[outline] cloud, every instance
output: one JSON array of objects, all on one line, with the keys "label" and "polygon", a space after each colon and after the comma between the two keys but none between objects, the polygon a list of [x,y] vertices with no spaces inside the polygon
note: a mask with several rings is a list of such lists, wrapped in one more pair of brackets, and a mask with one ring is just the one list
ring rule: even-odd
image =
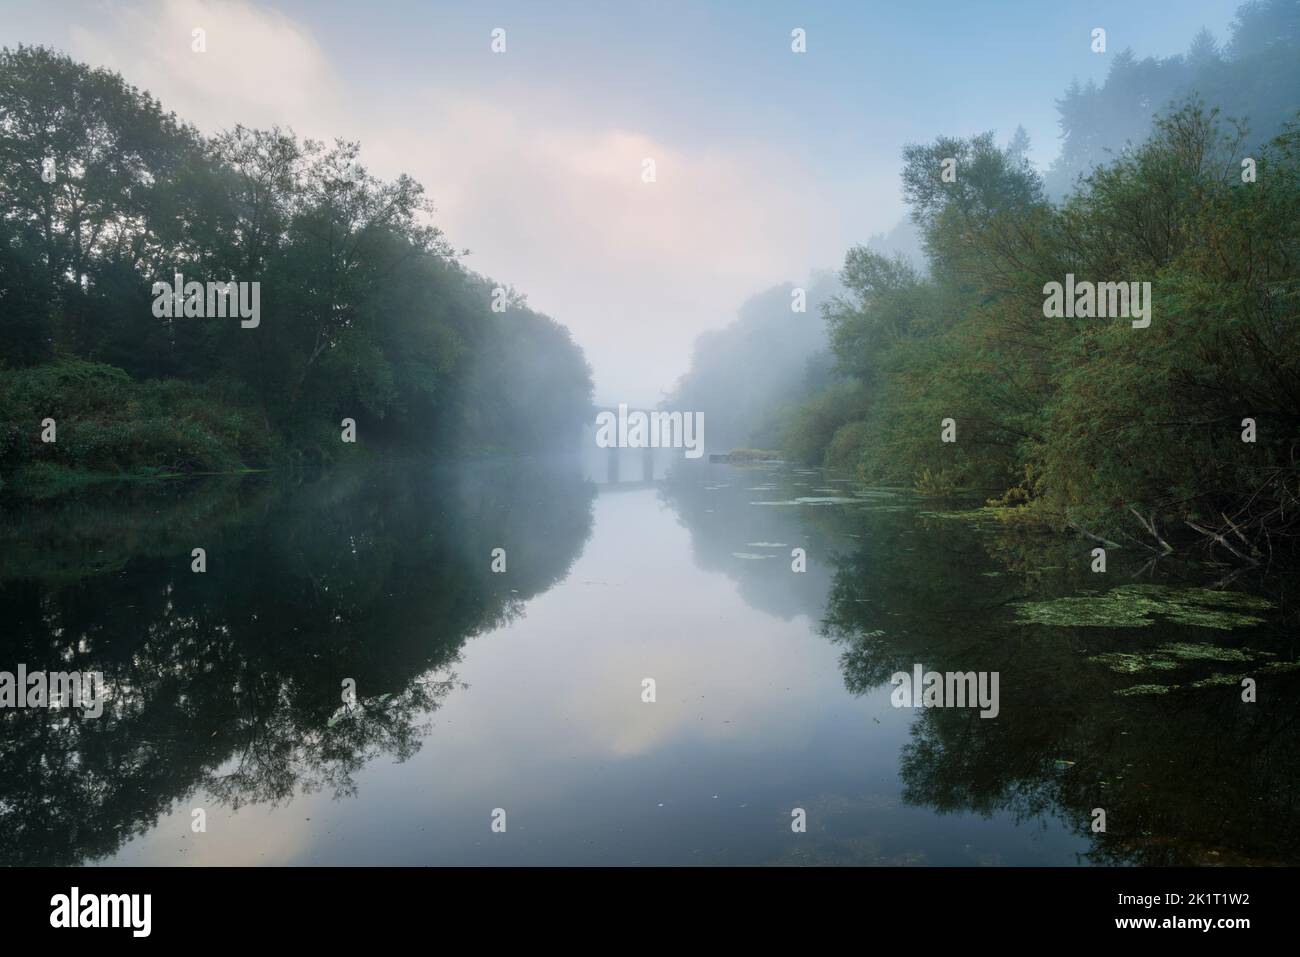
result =
[{"label": "cloud", "polygon": [[[755,291],[837,261],[843,248],[838,214],[807,158],[769,143],[680,142],[634,126],[600,108],[596,94],[584,98],[580,74],[457,89],[418,70],[401,70],[400,80],[340,73],[309,28],[282,14],[245,3],[204,0],[143,0],[111,7],[111,18],[69,25],[71,54],[88,62],[111,67],[207,133],[236,124],[290,126],[303,137],[360,139],[366,163],[382,177],[408,172],[425,185],[438,210],[437,223],[456,247],[474,251],[468,265],[526,294],[531,305],[569,326],[596,371],[598,401],[650,404],[685,371],[695,335],[730,321],[738,305]],[[207,52],[191,51],[191,30],[206,29]],[[657,182],[642,183],[642,162],[655,161]]]},{"label": "cloud", "polygon": [[[245,3],[208,0],[163,0],[112,6],[112,16],[90,26],[75,22],[69,26],[70,54],[93,65],[110,67],[161,99],[165,107],[208,131],[235,125],[290,125],[299,130],[329,120],[338,110],[332,105],[343,99],[343,88],[311,33],[284,15]],[[192,32],[197,28],[206,32],[206,52],[192,50]]]},{"label": "cloud", "polygon": [[[410,109],[423,119],[418,129],[393,125],[372,140],[371,158],[408,171],[428,185],[439,208],[439,221],[455,243],[475,251],[470,263],[527,294],[531,303],[572,328],[596,369],[598,400],[650,403],[684,370],[695,334],[730,320],[738,304],[758,289],[789,278],[801,280],[810,267],[838,256],[837,238],[824,228],[828,215],[808,186],[816,180],[784,157],[756,147],[702,147],[669,142],[647,133],[617,127],[593,128],[542,119],[526,104],[485,101],[468,94],[438,92],[415,98]],[[642,182],[643,160],[654,160],[656,182]]]}]

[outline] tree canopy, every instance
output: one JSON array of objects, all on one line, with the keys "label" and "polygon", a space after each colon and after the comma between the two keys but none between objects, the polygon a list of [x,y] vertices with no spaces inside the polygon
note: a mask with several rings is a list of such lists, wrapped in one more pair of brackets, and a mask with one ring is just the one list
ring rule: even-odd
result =
[{"label": "tree canopy", "polygon": [[[340,454],[340,417],[352,417],[371,444],[417,449],[463,445],[531,451],[576,436],[591,407],[591,370],[564,327],[527,307],[524,297],[469,269],[432,221],[433,208],[422,186],[405,174],[387,182],[367,171],[357,143],[301,140],[289,130],[236,128],[205,137],[113,72],[90,67],[41,46],[0,50],[0,366],[0,467],[8,469],[98,446],[83,465],[113,470],[142,464],[186,468],[260,463],[273,453],[324,458]],[[159,318],[152,310],[155,282],[170,282],[178,272],[188,281],[259,283],[261,318],[255,329],[223,318]],[[160,461],[138,455],[110,433],[140,430],[123,410],[134,402],[152,408],[167,435],[158,443],[188,450]],[[44,447],[34,439],[39,421],[63,411],[72,435]]]}]

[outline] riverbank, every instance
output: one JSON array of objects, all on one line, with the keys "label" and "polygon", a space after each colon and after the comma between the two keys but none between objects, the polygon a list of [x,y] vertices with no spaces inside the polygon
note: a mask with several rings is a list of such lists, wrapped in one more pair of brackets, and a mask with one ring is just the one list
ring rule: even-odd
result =
[{"label": "riverbank", "polygon": [[286,443],[267,426],[249,402],[233,388],[176,380],[137,380],[115,366],[75,359],[66,359],[30,368],[0,371],[0,481],[6,494],[39,500],[102,481],[244,471],[268,467],[285,456]]},{"label": "riverbank", "polygon": [[321,411],[310,425],[303,419],[277,429],[237,385],[176,380],[138,380],[115,366],[76,359],[64,359],[26,369],[0,369],[0,498],[27,503],[46,502],[117,482],[147,483],[187,478],[214,477],[364,463],[379,457],[473,460],[516,457],[531,453],[466,431],[415,445],[408,434],[358,413],[349,435],[342,416]]}]

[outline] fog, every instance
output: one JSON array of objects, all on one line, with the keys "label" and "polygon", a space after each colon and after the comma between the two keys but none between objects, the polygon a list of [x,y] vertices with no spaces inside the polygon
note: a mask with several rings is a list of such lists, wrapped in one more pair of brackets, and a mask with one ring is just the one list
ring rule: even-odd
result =
[{"label": "fog", "polygon": [[[1177,17],[1118,1],[1050,11],[1037,2],[945,7],[941,16],[843,3],[794,12],[764,4],[738,19],[723,5],[667,2],[648,12],[579,4],[551,17],[531,3],[496,4],[487,13],[467,4],[394,3],[363,10],[342,3],[127,0],[107,6],[43,0],[18,0],[0,23],[0,44],[44,43],[92,64],[115,69],[207,134],[236,124],[290,127],[301,136],[358,140],[369,169],[386,178],[407,172],[424,185],[437,210],[431,219],[477,270],[513,287],[530,305],[569,327],[593,367],[597,403],[653,406],[687,373],[698,334],[730,324],[748,299],[772,287],[840,268],[847,248],[894,229],[905,216],[898,176],[900,151],[907,142],[995,129],[1004,141],[1023,124],[1034,161],[1044,170],[1061,155],[1055,103],[1073,80],[1103,82],[1113,60],[1088,51],[1088,30],[1109,23],[1114,53],[1129,45],[1142,57],[1184,52],[1203,25],[1224,40],[1236,5],[1232,0],[1179,3]],[[807,53],[792,53],[790,34],[797,27],[806,31]],[[506,29],[505,53],[488,48],[493,28]],[[206,53],[189,49],[194,28],[207,31]],[[643,183],[643,159],[655,160],[656,181]]]}]

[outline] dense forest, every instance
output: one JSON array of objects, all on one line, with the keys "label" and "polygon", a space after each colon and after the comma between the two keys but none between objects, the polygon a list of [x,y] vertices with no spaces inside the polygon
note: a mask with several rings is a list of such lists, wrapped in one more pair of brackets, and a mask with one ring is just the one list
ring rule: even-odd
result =
[{"label": "dense forest", "polygon": [[[1300,83],[1277,83],[1300,69],[1300,24],[1294,4],[1275,2],[1243,6],[1224,54],[1201,35],[1187,58],[1137,63],[1128,52],[1117,58],[1105,88],[1070,92],[1060,104],[1065,149],[1048,179],[1082,167],[1087,171],[1060,202],[1026,158],[1022,135],[999,147],[992,133],[911,146],[904,150],[902,180],[912,218],[922,231],[927,268],[862,247],[849,250],[840,277],[847,292],[823,307],[835,362],[786,416],[783,449],[804,462],[854,469],[865,481],[907,484],[934,495],[978,494],[1010,520],[1077,530],[1100,541],[1138,543],[1164,552],[1181,541],[1202,541],[1227,560],[1261,561],[1300,532],[1300,132]],[[1070,276],[1096,283],[1151,283],[1150,326],[1141,329],[1123,318],[1047,318],[1047,285]],[[1117,103],[1156,103],[1169,91],[1187,94],[1155,116],[1132,114],[1150,133],[1101,160],[1100,144],[1115,139]],[[944,178],[945,160],[955,160],[955,177]]]},{"label": "dense forest", "polygon": [[1221,48],[1209,30],[1201,29],[1184,56],[1138,58],[1130,48],[1116,53],[1103,85],[1073,83],[1057,103],[1061,133],[1061,150],[1044,177],[1048,195],[1060,200],[1097,165],[1105,164],[1128,145],[1148,139],[1154,119],[1171,104],[1195,95],[1227,116],[1250,117],[1254,131],[1242,143],[1247,151],[1258,149],[1294,116],[1300,84],[1300,63],[1295,38],[1300,32],[1300,6],[1287,0],[1253,0],[1239,7],[1228,42]]},{"label": "dense forest", "polygon": [[[405,176],[382,182],[361,165],[357,143],[303,141],[287,130],[236,128],[205,137],[115,73],[92,68],[43,47],[0,49],[0,472],[12,485],[45,488],[85,474],[215,471],[335,458],[375,451],[462,449],[528,451],[578,433],[591,408],[591,370],[565,327],[528,308],[520,294],[470,270],[431,220],[433,209],[420,184]],[[171,283],[177,273],[188,281],[259,283],[259,316],[253,321],[207,315],[158,316],[154,283]],[[355,421],[356,443],[342,441],[344,418]]]}]

